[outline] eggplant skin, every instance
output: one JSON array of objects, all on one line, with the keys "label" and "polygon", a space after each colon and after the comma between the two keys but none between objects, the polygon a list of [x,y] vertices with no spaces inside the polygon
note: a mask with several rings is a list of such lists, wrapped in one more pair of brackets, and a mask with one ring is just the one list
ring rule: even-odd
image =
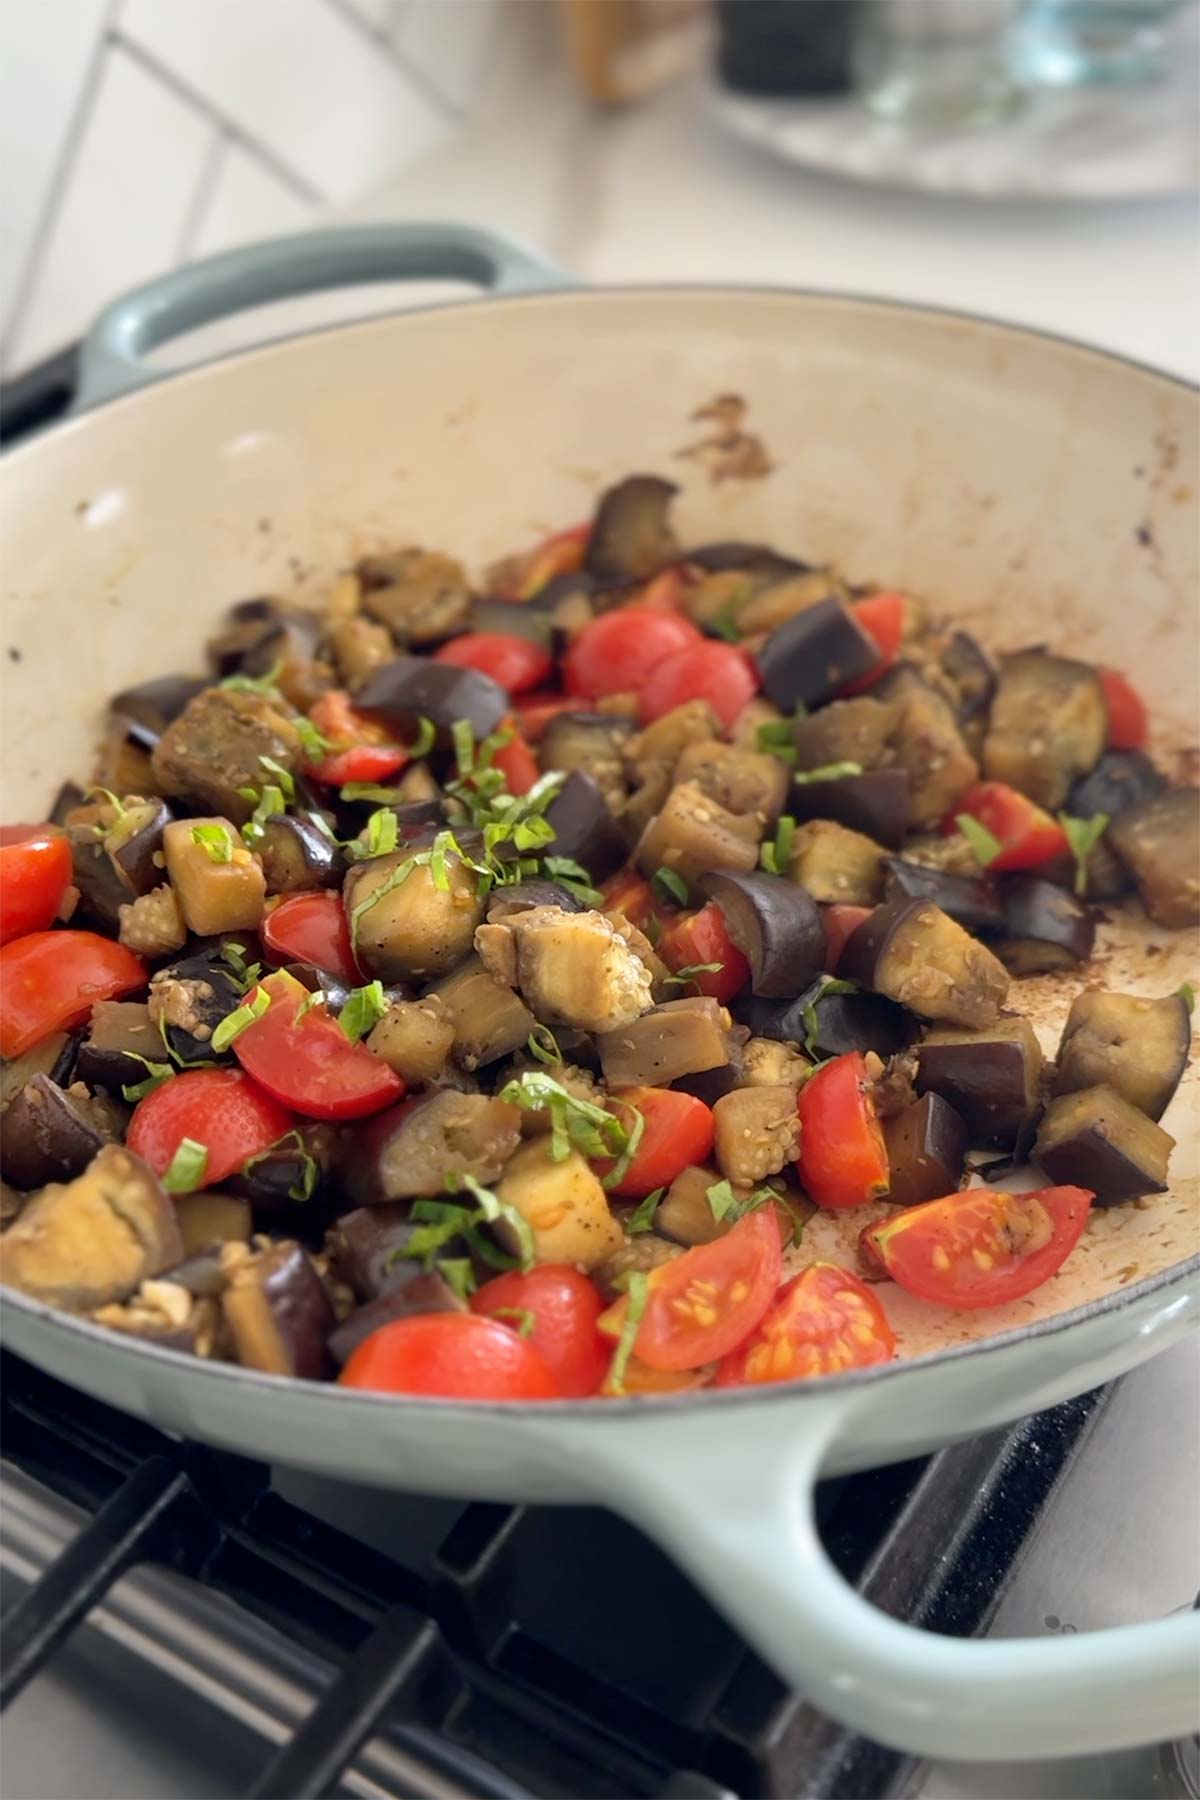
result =
[{"label": "eggplant skin", "polygon": [[1179,994],[1150,998],[1088,988],[1074,997],[1059,1046],[1053,1093],[1060,1095],[1105,1083],[1154,1121],[1161,1119],[1187,1068],[1191,1043],[1191,1017],[1186,1000]]},{"label": "eggplant skin", "polygon": [[1082,900],[1051,882],[1032,876],[1014,876],[1002,882],[1000,892],[1005,918],[1005,941],[997,944],[997,954],[1014,975],[1027,975],[1048,970],[1077,967],[1089,961],[1094,947],[1096,923],[1094,913]]},{"label": "eggplant skin", "polygon": [[765,694],[785,712],[792,712],[799,703],[811,707],[833,698],[840,688],[872,670],[880,660],[879,649],[841,600],[833,597],[793,617],[770,634],[757,657]]},{"label": "eggplant skin", "polygon": [[997,958],[931,901],[900,898],[881,905],[850,935],[839,960],[839,974],[889,997],[927,1019],[973,1030],[994,1024],[1008,995],[1009,976]]},{"label": "eggplant skin", "polygon": [[356,1309],[329,1334],[327,1348],[335,1363],[342,1367],[358,1346],[379,1329],[400,1319],[431,1313],[466,1311],[464,1304],[436,1270],[424,1271],[416,1264],[407,1264],[410,1274],[397,1280],[374,1298]]},{"label": "eggplant skin", "polygon": [[603,881],[626,861],[628,849],[624,836],[614,819],[600,787],[591,775],[577,769],[570,773],[559,792],[545,809],[544,817],[555,833],[554,843],[548,847],[551,854],[569,857],[579,862],[596,881]]},{"label": "eggplant skin", "polygon": [[961,1182],[969,1136],[966,1123],[952,1105],[932,1090],[884,1122],[884,1133],[889,1162],[890,1180],[887,1202],[908,1207],[955,1193]]},{"label": "eggplant skin", "polygon": [[1176,1141],[1163,1129],[1122,1098],[1115,1090],[1103,1084],[1053,1099],[1045,1112],[1032,1155],[1053,1182],[1091,1189],[1099,1206],[1111,1206],[1148,1194],[1165,1192],[1169,1157]]},{"label": "eggplant skin", "polygon": [[596,510],[585,562],[588,573],[604,580],[643,580],[678,558],[679,548],[669,525],[669,509],[678,485],[657,475],[635,473],[603,492]]},{"label": "eggplant skin", "polygon": [[1154,922],[1169,928],[1183,928],[1200,923],[1200,791],[1190,787],[1173,787],[1149,802],[1124,812],[1109,826],[1108,841],[1132,875],[1147,913]]},{"label": "eggplant skin", "polygon": [[1096,766],[1104,750],[1108,727],[1108,710],[1099,676],[1091,665],[1038,651],[1024,651],[1003,660],[983,749],[984,776],[1013,786],[1048,811],[1063,807],[1073,784]]},{"label": "eggplant skin", "polygon": [[808,1008],[812,1006],[818,1026],[812,1052],[822,1059],[855,1051],[872,1051],[885,1059],[910,1047],[921,1029],[911,1013],[885,997],[870,993],[820,995],[825,981],[820,977],[793,1000],[773,1001],[751,996],[736,1001],[732,1007],[740,1023],[747,1027],[753,1036],[802,1045],[806,1043],[809,1027]]},{"label": "eggplant skin", "polygon": [[1005,1018],[986,1031],[933,1030],[918,1047],[915,1084],[918,1094],[936,1094],[952,1105],[962,1118],[973,1143],[1013,1150],[1025,1139],[1038,1107],[1044,1056],[1032,1027],[1026,1018]]},{"label": "eggplant skin", "polygon": [[974,934],[1003,933],[1006,926],[1005,913],[992,883],[986,876],[970,877],[896,857],[885,860],[885,899],[924,898],[932,901],[966,930]]},{"label": "eggplant skin", "polygon": [[452,726],[462,720],[470,725],[478,742],[495,730],[510,709],[509,697],[497,683],[478,671],[436,662],[426,657],[400,656],[378,669],[358,691],[354,699],[357,707],[379,713],[386,723],[401,728],[416,727],[423,716],[429,718],[437,729],[442,746],[449,747]]},{"label": "eggplant skin", "polygon": [[700,883],[705,896],[715,902],[724,917],[731,939],[751,963],[751,993],[765,999],[791,999],[804,990],[822,967],[825,954],[825,924],[820,909],[807,890],[782,877],[762,871],[721,870]]},{"label": "eggplant skin", "polygon": [[828,820],[864,834],[888,849],[901,849],[908,826],[911,807],[911,787],[907,772],[897,768],[886,768],[819,782],[794,782],[788,808],[798,824],[813,820]]},{"label": "eggplant skin", "polygon": [[1167,780],[1144,752],[1137,750],[1108,750],[1100,758],[1093,769],[1074,783],[1068,797],[1067,810],[1073,817],[1087,819],[1104,812],[1111,821],[1132,807],[1144,804],[1159,797],[1167,788]]},{"label": "eggplant skin", "polygon": [[82,1173],[102,1146],[116,1135],[115,1124],[105,1131],[82,1088],[71,1094],[58,1086],[44,1072],[33,1077],[0,1116],[0,1151],[5,1179],[20,1189],[35,1189],[53,1181],[66,1181]]}]

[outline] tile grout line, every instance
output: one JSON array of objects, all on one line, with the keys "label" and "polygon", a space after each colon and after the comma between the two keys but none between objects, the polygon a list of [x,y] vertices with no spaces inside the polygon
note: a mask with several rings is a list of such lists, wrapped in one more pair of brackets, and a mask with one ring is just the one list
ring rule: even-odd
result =
[{"label": "tile grout line", "polygon": [[252,136],[218,106],[214,105],[167,65],[133,38],[116,28],[109,32],[109,40],[166,87],[182,102],[222,130],[226,137],[257,160],[298,198],[310,205],[324,204],[328,198],[301,174],[258,139]]},{"label": "tile grout line", "polygon": [[214,122],[212,141],[207,152],[198,178],[186,206],[172,261],[172,267],[178,267],[190,260],[192,249],[216,191],[225,162],[230,139],[223,126]]},{"label": "tile grout line", "polygon": [[455,102],[386,34],[376,30],[364,21],[347,0],[325,0],[326,6],[351,29],[367,41],[395,73],[407,80],[446,119],[458,122],[464,117],[464,108]]},{"label": "tile grout line", "polygon": [[0,332],[0,360],[7,362],[19,339],[40,274],[45,263],[56,222],[74,170],[76,155],[90,117],[106,64],[109,34],[120,0],[109,0],[105,15],[97,34],[79,90],[62,136],[54,167],[9,313]]}]

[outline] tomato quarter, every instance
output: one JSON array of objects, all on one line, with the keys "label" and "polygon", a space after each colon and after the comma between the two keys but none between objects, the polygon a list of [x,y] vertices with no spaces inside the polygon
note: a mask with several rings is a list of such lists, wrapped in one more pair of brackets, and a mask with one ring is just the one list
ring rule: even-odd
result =
[{"label": "tomato quarter", "polygon": [[800,1090],[798,1101],[801,1133],[798,1162],[801,1183],[816,1205],[829,1209],[851,1208],[886,1194],[889,1184],[889,1166],[882,1132],[870,1093],[865,1060],[859,1052],[850,1052],[824,1065]]},{"label": "tomato quarter", "polygon": [[210,1187],[240,1170],[247,1160],[270,1148],[295,1127],[292,1115],[239,1070],[213,1069],[185,1071],[169,1080],[137,1104],[126,1137],[128,1148],[143,1158],[160,1176],[166,1172],[185,1137],[204,1146],[208,1153],[200,1187]]},{"label": "tomato quarter", "polygon": [[363,980],[354,956],[348,921],[340,894],[328,890],[302,893],[287,897],[265,915],[259,929],[261,941],[270,960],[275,963],[290,962],[306,964],[333,976],[350,987]]},{"label": "tomato quarter", "polygon": [[844,697],[863,692],[878,682],[895,660],[903,638],[907,615],[907,601],[902,594],[895,592],[881,592],[854,603],[850,609],[856,621],[875,643],[880,659],[874,668],[840,690]]},{"label": "tomato quarter", "polygon": [[909,1208],[866,1229],[861,1240],[865,1254],[907,1291],[933,1303],[961,1310],[1001,1305],[1025,1295],[1050,1278],[1060,1267],[1082,1236],[1093,1197],[1088,1190],[1063,1185],[1028,1193],[1012,1193],[979,1187]]},{"label": "tomato quarter", "polygon": [[827,1262],[817,1262],[785,1285],[753,1335],[722,1362],[716,1378],[717,1387],[812,1378],[890,1361],[895,1353],[895,1338],[878,1297],[854,1273]]},{"label": "tomato quarter", "polygon": [[521,735],[517,732],[509,742],[494,753],[491,764],[503,773],[509,793],[515,795],[527,794],[539,778],[540,770],[536,758]]},{"label": "tomato quarter", "polygon": [[591,526],[590,522],[567,528],[551,536],[525,557],[516,578],[515,597],[521,601],[532,599],[555,577],[576,572],[583,565],[591,533]]},{"label": "tomato quarter", "polygon": [[[748,960],[732,941],[723,914],[713,901],[698,911],[680,918],[662,933],[657,949],[662,959],[672,971],[715,963],[721,967],[695,974],[691,979],[695,991],[725,1004],[732,1000],[749,982],[751,972]],[[684,995],[690,990],[682,986],[675,991]]]},{"label": "tomato quarter", "polygon": [[542,1356],[561,1390],[568,1397],[585,1397],[599,1391],[611,1361],[611,1346],[599,1333],[596,1325],[605,1304],[592,1281],[572,1265],[543,1264],[527,1272],[511,1271],[485,1283],[471,1298],[471,1312],[493,1317],[516,1331],[529,1322],[528,1340]]},{"label": "tomato quarter", "polygon": [[371,1334],[351,1355],[339,1378],[341,1385],[369,1391],[484,1400],[524,1400],[560,1398],[560,1391],[543,1357],[533,1345],[497,1321],[474,1314],[437,1313],[401,1319]]},{"label": "tomato quarter", "polygon": [[348,694],[342,690],[330,690],[321,696],[311,709],[310,720],[328,741],[331,749],[307,770],[312,778],[326,785],[338,786],[350,783],[378,783],[399,772],[409,761],[409,749],[391,740],[387,728],[353,707]]},{"label": "tomato quarter", "polygon": [[521,736],[530,744],[540,741],[548,726],[560,713],[579,710],[579,699],[547,690],[537,690],[516,698],[514,704],[515,717]]},{"label": "tomato quarter", "polygon": [[602,888],[603,910],[620,914],[639,930],[645,931],[648,925],[656,916],[657,900],[650,883],[630,867],[607,879]]},{"label": "tomato quarter", "polygon": [[147,986],[148,971],[143,961],[119,943],[89,931],[57,930],[35,932],[16,939],[0,950],[0,1055],[7,1059],[18,1056],[52,1032],[71,1028],[86,1021],[95,1002],[116,999]]},{"label": "tomato quarter", "polygon": [[[744,1216],[724,1237],[692,1249],[653,1270],[647,1278],[646,1306],[634,1343],[634,1354],[651,1367],[667,1370],[695,1368],[724,1357],[748,1337],[765,1315],[777,1288],[782,1265],[781,1237],[773,1208],[761,1208]],[[602,1316],[602,1330],[619,1339],[629,1305],[626,1295]]]},{"label": "tomato quarter", "polygon": [[571,643],[563,662],[564,685],[569,693],[596,699],[612,694],[640,690],[655,666],[674,652],[702,643],[698,629],[681,615],[655,607],[633,606],[602,615],[586,626]]},{"label": "tomato quarter", "polygon": [[496,632],[475,632],[462,635],[441,646],[434,654],[433,660],[461,667],[472,668],[486,675],[513,694],[533,688],[551,674],[554,662],[549,649],[524,637]]},{"label": "tomato quarter", "polygon": [[976,819],[1001,844],[1001,850],[986,865],[992,871],[1009,871],[1034,867],[1069,850],[1066,833],[1059,823],[1018,790],[999,782],[980,782],[969,789],[954,808],[954,813],[943,823],[943,831],[948,834],[958,831],[957,816],[965,813]]},{"label": "tomato quarter", "polygon": [[258,985],[271,998],[268,1010],[234,1039],[233,1052],[244,1070],[278,1101],[309,1117],[330,1120],[348,1120],[366,1116],[402,1099],[406,1090],[402,1079],[361,1041],[352,1043],[326,1006],[312,1006],[300,1014],[310,995],[300,982],[281,970]]},{"label": "tomato quarter", "polygon": [[759,676],[749,656],[732,644],[704,641],[678,650],[657,662],[641,686],[639,696],[639,719],[646,725],[694,699],[706,700],[727,730],[732,728],[744,707],[759,689]]},{"label": "tomato quarter", "polygon": [[64,833],[49,825],[14,825],[0,828],[0,945],[50,926],[57,915],[72,874],[72,854]]},{"label": "tomato quarter", "polygon": [[[629,1088],[611,1100],[610,1108],[630,1130],[635,1122],[632,1108],[642,1115],[644,1127],[637,1150],[623,1177],[614,1185],[613,1192],[622,1198],[643,1198],[658,1187],[668,1185],[685,1166],[704,1163],[713,1147],[714,1127],[712,1111],[701,1100],[681,1090],[649,1087]],[[597,1173],[606,1174],[613,1164],[596,1162]]]},{"label": "tomato quarter", "polygon": [[1127,750],[1144,748],[1148,735],[1148,723],[1145,705],[1131,682],[1120,672],[1109,668],[1101,667],[1096,671],[1103,687],[1108,711],[1108,726],[1107,743],[1109,748]]}]

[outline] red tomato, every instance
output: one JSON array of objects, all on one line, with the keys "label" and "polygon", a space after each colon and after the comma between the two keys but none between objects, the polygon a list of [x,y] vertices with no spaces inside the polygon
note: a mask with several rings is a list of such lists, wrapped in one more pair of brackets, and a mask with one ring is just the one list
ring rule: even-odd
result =
[{"label": "red tomato", "polygon": [[862,1054],[853,1051],[828,1062],[801,1088],[798,1100],[801,1134],[798,1161],[801,1183],[816,1205],[832,1209],[855,1207],[888,1193],[889,1166],[881,1127],[869,1092],[866,1066]]},{"label": "red tomato", "polygon": [[232,1049],[240,1065],[273,1097],[298,1112],[318,1119],[345,1120],[363,1117],[401,1099],[406,1091],[403,1080],[362,1041],[352,1043],[328,1008],[316,1005],[297,1018],[309,995],[303,985],[283,970],[266,978],[254,992],[265,991],[271,999],[268,1011],[235,1038]]},{"label": "red tomato", "polygon": [[0,949],[0,1057],[13,1059],[54,1031],[69,1029],[87,1020],[96,1001],[117,999],[146,986],[149,974],[143,961],[117,942],[94,933],[80,930],[33,931]]},{"label": "red tomato", "polygon": [[619,913],[638,929],[644,932],[652,919],[656,918],[656,898],[650,883],[631,868],[626,868],[608,879],[602,886],[603,911]]},{"label": "red tomato", "polygon": [[1059,823],[1018,790],[999,782],[985,781],[972,786],[956,805],[953,814],[942,825],[947,836],[959,830],[956,817],[965,812],[979,821],[1000,843],[1001,851],[986,865],[990,870],[1001,871],[1031,868],[1070,850],[1066,834]]},{"label": "red tomato", "polygon": [[872,908],[839,903],[823,905],[821,910],[825,927],[826,941],[824,968],[829,974],[836,974],[838,962],[845,944],[854,931],[871,914]]},{"label": "red tomato", "polygon": [[213,1068],[186,1071],[177,1075],[136,1104],[126,1140],[129,1149],[144,1159],[157,1174],[164,1175],[185,1137],[205,1146],[209,1150],[200,1187],[208,1187],[220,1182],[242,1168],[248,1159],[270,1148],[295,1127],[292,1115],[239,1070]]},{"label": "red tomato", "polygon": [[353,952],[348,921],[340,894],[320,889],[287,897],[264,916],[259,932],[264,949],[274,963],[294,962],[307,964],[335,977],[350,987],[363,980]]},{"label": "red tomato", "polygon": [[858,624],[875,642],[880,659],[876,666],[855,681],[845,684],[840,691],[842,696],[849,696],[866,690],[877,682],[896,658],[903,636],[906,623],[907,603],[904,595],[894,592],[882,592],[853,603],[850,610]]},{"label": "red tomato", "polygon": [[32,932],[47,929],[55,919],[72,874],[72,854],[65,835],[53,825],[32,824],[0,827],[0,945]]},{"label": "red tomato", "polygon": [[892,1360],[895,1350],[895,1338],[879,1300],[869,1287],[851,1272],[827,1262],[815,1263],[784,1286],[753,1336],[723,1360],[716,1376],[716,1386],[768,1383],[833,1374]]},{"label": "red tomato", "polygon": [[471,1311],[493,1317],[515,1330],[521,1330],[523,1313],[533,1322],[526,1334],[528,1340],[541,1354],[564,1396],[585,1397],[599,1391],[611,1361],[611,1345],[597,1332],[596,1323],[605,1305],[595,1285],[574,1266],[546,1264],[525,1272],[506,1273],[487,1282],[471,1297]]},{"label": "red tomato", "polygon": [[651,1394],[675,1393],[700,1389],[708,1384],[709,1374],[704,1369],[670,1370],[655,1369],[634,1355],[630,1355],[626,1363],[620,1387],[614,1386],[610,1372],[600,1391],[606,1397]]},{"label": "red tomato", "polygon": [[528,744],[540,741],[547,727],[560,713],[579,710],[579,702],[576,698],[555,693],[548,690],[540,690],[518,697],[514,704],[515,717],[521,734]]},{"label": "red tomato", "polygon": [[697,912],[682,916],[663,932],[657,947],[660,957],[672,971],[709,963],[720,963],[720,969],[695,975],[692,980],[700,993],[727,1004],[747,985],[751,972],[748,960],[732,941],[723,914],[713,901]]},{"label": "red tomato", "polygon": [[553,659],[547,647],[520,636],[496,632],[474,632],[462,635],[441,646],[434,654],[433,660],[476,670],[486,675],[513,694],[533,688],[552,673]]},{"label": "red tomato", "polygon": [[[679,1090],[650,1087],[629,1088],[611,1100],[610,1107],[629,1129],[636,1123],[628,1109],[637,1108],[645,1122],[638,1148],[623,1178],[612,1188],[615,1195],[625,1198],[643,1198],[658,1187],[668,1185],[685,1166],[704,1163],[713,1146],[714,1130],[712,1111],[698,1098]],[[610,1171],[614,1163],[596,1161],[596,1170],[603,1175]]]},{"label": "red tomato", "polygon": [[654,607],[628,606],[603,615],[585,627],[572,642],[563,661],[564,684],[568,693],[594,699],[641,688],[651,670],[672,653],[702,643],[698,629],[683,616]]},{"label": "red tomato", "polygon": [[320,761],[308,767],[307,773],[322,784],[339,786],[349,783],[379,783],[400,771],[410,759],[407,748],[392,741],[386,727],[354,708],[347,693],[342,690],[331,690],[320,696],[310,711],[311,721],[329,742],[332,748]]},{"label": "red tomato", "polygon": [[469,1313],[432,1313],[398,1320],[369,1335],[353,1352],[338,1379],[343,1386],[373,1391],[484,1400],[525,1400],[558,1398],[561,1393],[543,1357],[535,1347],[499,1322]]},{"label": "red tomato", "polygon": [[1029,1293],[1056,1273],[1080,1239],[1094,1195],[1083,1188],[1059,1186],[1019,1195],[982,1187],[969,1189],[906,1209],[866,1229],[861,1240],[865,1254],[906,1290],[930,1302],[960,1310],[1001,1305]]},{"label": "red tomato", "polygon": [[1145,705],[1136,690],[1124,675],[1114,669],[1099,667],[1097,672],[1103,687],[1108,711],[1108,748],[1130,750],[1144,748],[1148,733],[1148,723]]},{"label": "red tomato", "polygon": [[509,794],[522,795],[528,793],[540,776],[539,765],[531,750],[520,734],[516,734],[509,743],[494,753],[491,764],[504,774]]},{"label": "red tomato", "polygon": [[553,535],[528,555],[517,579],[516,598],[522,601],[531,599],[556,576],[573,573],[582,567],[592,529],[589,522],[571,527]]},{"label": "red tomato", "polygon": [[646,725],[693,699],[706,700],[727,730],[732,728],[745,705],[759,689],[759,678],[751,659],[740,649],[728,643],[707,641],[674,652],[655,665],[639,692],[639,718]]},{"label": "red tomato", "polygon": [[[650,1367],[669,1370],[693,1368],[723,1358],[744,1341],[762,1320],[775,1296],[782,1265],[780,1236],[772,1208],[762,1208],[746,1215],[722,1238],[690,1250],[652,1271],[648,1277],[646,1306],[634,1343],[635,1354]],[[608,1335],[619,1337],[628,1311],[628,1296],[624,1296],[602,1316],[602,1327]]]}]

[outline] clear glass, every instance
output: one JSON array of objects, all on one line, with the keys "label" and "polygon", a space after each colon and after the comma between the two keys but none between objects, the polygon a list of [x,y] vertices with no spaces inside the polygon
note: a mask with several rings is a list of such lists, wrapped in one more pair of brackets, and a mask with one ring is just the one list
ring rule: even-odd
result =
[{"label": "clear glass", "polygon": [[1017,9],[1015,0],[860,0],[856,20],[853,66],[856,84],[866,107],[878,117],[916,127],[951,129],[989,124],[1008,115],[1020,105],[1022,96],[1011,69],[1010,35]]},{"label": "clear glass", "polygon": [[1168,70],[1168,29],[1184,0],[1029,0],[1014,39],[1015,64],[1022,81],[1047,86],[1138,84],[1164,79]]}]

